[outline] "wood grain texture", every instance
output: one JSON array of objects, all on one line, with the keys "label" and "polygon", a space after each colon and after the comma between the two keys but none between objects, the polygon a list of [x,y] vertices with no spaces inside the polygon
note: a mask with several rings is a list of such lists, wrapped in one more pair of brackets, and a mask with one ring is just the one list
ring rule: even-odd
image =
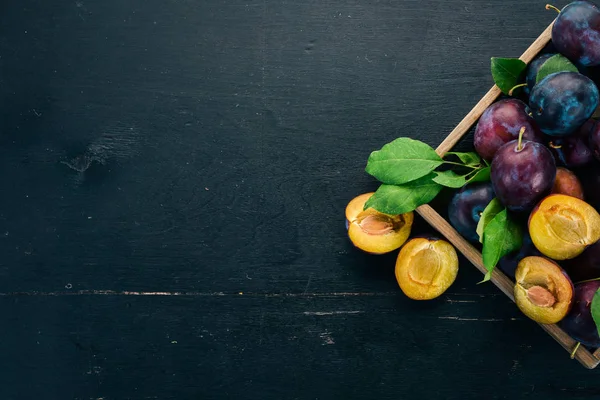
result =
[{"label": "wood grain texture", "polygon": [[[457,143],[471,128],[483,113],[502,93],[495,84],[468,113],[463,119],[437,147],[436,151],[442,156],[452,149]],[[553,21],[528,48],[524,52],[519,58],[527,64],[531,62],[540,51],[550,42],[552,30],[554,23]]]},{"label": "wood grain texture", "polygon": [[[396,253],[376,258],[353,249],[346,236],[342,211],[350,199],[377,186],[363,170],[369,153],[398,136],[410,136],[436,146],[491,87],[490,56],[519,56],[554,18],[541,1],[392,1],[84,0],[73,1],[9,0],[0,3],[0,223],[0,310],[2,317],[0,396],[1,400],[294,399],[419,399],[446,400],[542,398],[594,399],[598,397],[597,372],[584,370],[491,285],[477,285],[482,275],[462,256],[458,281],[440,300],[424,303],[410,302],[399,290],[392,274]],[[420,217],[414,233],[434,233]]]}]

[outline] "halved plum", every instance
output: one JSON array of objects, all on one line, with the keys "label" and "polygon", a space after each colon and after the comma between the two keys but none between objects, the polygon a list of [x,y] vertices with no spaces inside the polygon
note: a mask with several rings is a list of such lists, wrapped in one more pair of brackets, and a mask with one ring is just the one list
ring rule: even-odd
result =
[{"label": "halved plum", "polygon": [[410,235],[414,218],[414,212],[397,215],[392,215],[381,213],[372,208],[363,210],[364,206],[367,201],[373,194],[372,192],[360,195],[350,201],[345,210],[348,235],[352,243],[358,248],[366,252],[374,254],[384,254],[395,250],[401,247],[406,241]]},{"label": "halved plum", "polygon": [[574,290],[572,282],[566,273],[554,262],[544,257],[531,256],[523,258],[519,263],[515,275],[514,297],[518,308],[529,318],[539,323],[552,324],[559,322],[568,314],[572,304]]},{"label": "halved plum", "polygon": [[413,238],[405,244],[398,254],[395,270],[396,279],[402,291],[410,298],[416,300],[427,300],[436,298],[446,291],[454,282],[458,273],[459,263],[457,253],[454,247],[447,241],[435,238]]},{"label": "halved plum", "polygon": [[574,258],[583,252],[587,246],[591,245],[600,240],[600,215],[594,208],[584,201],[574,197],[560,194],[554,194],[548,196],[539,203],[530,215],[528,226],[531,239],[538,250],[547,257],[556,260],[564,260]]}]

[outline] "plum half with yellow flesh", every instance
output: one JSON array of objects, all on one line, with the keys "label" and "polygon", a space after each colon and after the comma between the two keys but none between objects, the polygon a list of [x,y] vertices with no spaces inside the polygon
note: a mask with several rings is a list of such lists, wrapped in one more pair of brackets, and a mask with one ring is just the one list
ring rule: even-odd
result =
[{"label": "plum half with yellow flesh", "polygon": [[358,248],[366,252],[374,254],[384,254],[395,250],[401,247],[406,241],[410,235],[414,218],[414,212],[409,212],[404,214],[392,215],[381,213],[372,208],[364,209],[365,203],[374,193],[365,193],[351,200],[347,206],[345,211],[349,240]]},{"label": "plum half with yellow flesh", "polygon": [[436,298],[446,291],[453,283],[457,277],[459,265],[458,258],[455,248],[448,241],[432,238],[413,238],[405,244],[398,255],[395,268],[396,279],[402,291],[410,298],[416,300],[427,300]]},{"label": "plum half with yellow flesh", "polygon": [[554,260],[565,260],[574,258],[579,255],[589,246],[600,240],[600,214],[590,205],[584,201],[574,197],[560,194],[554,194],[546,197],[537,205],[531,214],[528,223],[529,233],[534,244],[541,253]]},{"label": "plum half with yellow flesh", "polygon": [[518,308],[529,318],[539,323],[552,324],[559,322],[567,315],[571,308],[574,292],[573,284],[565,271],[554,262],[544,257],[531,256],[523,258],[519,263],[515,275],[514,297]]}]

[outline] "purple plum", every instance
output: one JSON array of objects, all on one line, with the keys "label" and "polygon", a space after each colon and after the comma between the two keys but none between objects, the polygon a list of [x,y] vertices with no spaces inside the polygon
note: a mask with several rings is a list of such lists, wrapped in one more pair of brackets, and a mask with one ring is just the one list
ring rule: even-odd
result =
[{"label": "purple plum", "polygon": [[557,170],[555,161],[549,149],[540,143],[524,140],[514,140],[502,146],[495,155],[491,165],[491,181],[497,198],[511,211],[519,212],[530,211],[542,198],[551,193],[555,180]]},{"label": "purple plum", "polygon": [[563,8],[560,12],[554,23],[552,30],[552,42],[554,46],[559,52],[575,63],[585,67],[591,66],[600,65],[600,11],[596,5],[588,1],[573,1]]},{"label": "purple plum", "polygon": [[589,347],[596,348],[600,347],[600,337],[598,330],[591,314],[591,304],[594,296],[600,287],[600,280],[575,284],[575,293],[572,308],[565,318],[559,322],[559,326],[574,339]]},{"label": "purple plum", "polygon": [[517,99],[510,98],[498,101],[487,108],[481,116],[477,124],[474,135],[474,147],[478,154],[487,161],[491,161],[497,150],[503,145],[512,140],[517,139],[521,128],[525,127],[524,139],[543,143],[544,137],[533,118],[529,115],[530,113],[529,107],[523,102]]}]

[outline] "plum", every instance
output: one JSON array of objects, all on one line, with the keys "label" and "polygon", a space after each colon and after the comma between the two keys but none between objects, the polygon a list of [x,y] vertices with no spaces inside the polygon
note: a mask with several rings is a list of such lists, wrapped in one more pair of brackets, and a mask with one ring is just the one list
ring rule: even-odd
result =
[{"label": "plum", "polygon": [[501,258],[498,262],[497,267],[507,276],[514,281],[515,279],[515,274],[519,261],[526,257],[531,256],[543,256],[541,252],[535,247],[528,232],[524,232],[523,241],[521,248],[517,251],[509,254]]},{"label": "plum", "polygon": [[593,155],[596,159],[600,161],[600,124],[596,123],[590,130],[588,140],[589,146]]},{"label": "plum", "polygon": [[522,259],[518,264],[515,276],[514,295],[517,306],[527,317],[539,323],[546,324],[553,324],[562,320],[569,312],[572,305],[573,295],[573,286],[572,282],[564,270],[556,263],[543,257],[531,256]]},{"label": "plum", "polygon": [[483,158],[488,161],[492,160],[495,153],[501,146],[510,141],[518,138],[521,127],[525,127],[524,139],[538,142],[543,142],[544,138],[535,121],[530,115],[530,109],[525,103],[518,99],[510,98],[497,101],[486,109],[479,119],[474,134],[474,146],[477,153]]},{"label": "plum", "polygon": [[490,182],[484,182],[482,183],[472,183],[465,186],[455,193],[449,205],[448,210],[449,219],[452,226],[463,236],[468,240],[472,242],[479,242],[479,237],[476,230],[481,214],[494,197],[494,193],[493,188]]},{"label": "plum", "polygon": [[398,284],[405,295],[414,300],[427,300],[436,298],[445,292],[454,282],[458,273],[459,264],[457,252],[453,246],[447,241],[434,238],[413,238],[404,245],[398,255],[395,267],[395,274]]},{"label": "plum", "polygon": [[547,145],[553,154],[558,164],[560,164],[568,168],[578,168],[587,165],[593,161],[593,154],[589,144],[590,135],[596,124],[595,119],[589,119],[572,135],[564,137],[551,137]]},{"label": "plum", "polygon": [[390,215],[378,212],[372,208],[363,211],[365,203],[374,193],[366,193],[352,199],[348,204],[345,211],[346,217],[346,225],[348,229],[348,235],[352,243],[358,248],[368,253],[375,254],[382,254],[391,252],[401,247],[406,241],[410,235],[414,218],[414,212],[397,215]]},{"label": "plum", "polygon": [[574,258],[581,254],[586,248],[600,240],[600,214],[591,206],[582,200],[574,197],[560,194],[553,194],[548,196],[537,205],[530,215],[528,226],[529,233],[536,248],[544,255],[555,260],[565,260]]},{"label": "plum", "polygon": [[591,66],[600,65],[600,11],[593,3],[586,1],[573,1],[561,10],[553,25],[552,32],[552,42],[558,51],[575,63],[586,67]]},{"label": "plum", "polygon": [[533,113],[532,115],[542,132],[551,136],[565,136],[573,134],[591,117],[598,106],[599,100],[599,90],[591,79],[577,72],[564,71],[548,75],[535,85],[530,94],[529,105]]},{"label": "plum", "polygon": [[563,266],[571,278],[575,281],[579,281],[600,278],[600,240],[584,250],[580,255],[572,259],[563,262]]},{"label": "plum", "polygon": [[593,281],[576,284],[575,289],[573,305],[571,310],[563,320],[558,324],[562,329],[574,339],[586,346],[593,348],[600,348],[600,337],[598,330],[591,313],[591,304],[596,293],[600,287],[600,281]]},{"label": "plum", "polygon": [[562,165],[568,168],[577,168],[585,166],[591,163],[594,158],[593,153],[588,143],[588,136],[583,136],[579,134],[574,134],[570,136],[551,139],[548,143],[548,147],[553,154],[558,164]]},{"label": "plum", "polygon": [[593,155],[591,149],[588,147],[583,138],[575,136],[569,136],[571,137],[559,138],[549,141],[548,146],[558,163],[568,168],[576,168],[584,166],[590,163],[593,159]]},{"label": "plum", "polygon": [[556,53],[547,53],[539,56],[529,63],[526,70],[526,81],[527,85],[524,90],[528,95],[535,85],[536,84],[537,74],[542,65],[552,56],[556,55]]},{"label": "plum", "polygon": [[576,175],[571,171],[567,169],[562,167],[558,167],[555,181],[551,194],[562,194],[578,198],[584,201],[584,196],[582,184]]},{"label": "plum", "polygon": [[583,170],[578,173],[578,176],[582,184],[586,201],[591,205],[598,210],[600,210],[600,165],[597,163],[593,163]]},{"label": "plum", "polygon": [[555,161],[550,151],[543,144],[525,140],[514,140],[503,145],[495,155],[491,165],[491,180],[496,196],[507,209],[517,212],[530,211],[539,200],[550,193],[554,184],[556,175],[556,166]]}]

